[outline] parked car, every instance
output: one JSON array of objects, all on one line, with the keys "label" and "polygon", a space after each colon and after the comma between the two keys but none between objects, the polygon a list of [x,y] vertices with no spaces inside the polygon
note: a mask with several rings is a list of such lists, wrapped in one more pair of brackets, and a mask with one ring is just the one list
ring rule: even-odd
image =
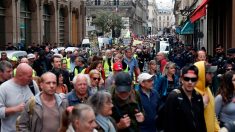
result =
[{"label": "parked car", "polygon": [[27,52],[25,51],[18,51],[11,50],[7,51],[0,51],[0,56],[2,52],[6,52],[7,54],[7,56],[10,60],[10,58],[15,57],[19,60],[20,59],[23,57],[26,57],[27,56]]}]

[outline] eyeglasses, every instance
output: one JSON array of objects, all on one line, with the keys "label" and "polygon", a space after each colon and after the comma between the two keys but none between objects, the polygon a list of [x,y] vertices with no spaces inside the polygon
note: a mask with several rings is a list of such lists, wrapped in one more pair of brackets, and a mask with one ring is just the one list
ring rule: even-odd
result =
[{"label": "eyeglasses", "polygon": [[199,79],[197,78],[193,78],[187,77],[183,77],[183,80],[189,82],[191,79],[191,82],[195,82]]},{"label": "eyeglasses", "polygon": [[231,68],[227,68],[226,71],[232,71],[234,69]]},{"label": "eyeglasses", "polygon": [[100,81],[100,78],[93,77],[93,78],[91,79]]}]

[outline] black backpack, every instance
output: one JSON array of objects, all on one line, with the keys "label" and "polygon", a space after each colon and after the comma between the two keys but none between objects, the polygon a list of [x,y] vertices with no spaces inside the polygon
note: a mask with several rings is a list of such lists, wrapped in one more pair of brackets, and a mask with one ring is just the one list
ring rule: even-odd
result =
[{"label": "black backpack", "polygon": [[[165,121],[164,122],[165,116],[164,118],[165,114],[167,114],[165,111],[165,102],[162,102],[157,109],[156,124],[157,130],[160,131],[164,129],[164,123]],[[181,103],[182,105],[183,100],[181,91],[178,89],[174,89],[173,91],[177,93],[177,97],[179,106],[180,108]]]},{"label": "black backpack", "polygon": [[34,95],[35,95],[35,91],[34,87],[33,80],[28,84],[30,85],[28,85],[30,89],[33,94]]}]

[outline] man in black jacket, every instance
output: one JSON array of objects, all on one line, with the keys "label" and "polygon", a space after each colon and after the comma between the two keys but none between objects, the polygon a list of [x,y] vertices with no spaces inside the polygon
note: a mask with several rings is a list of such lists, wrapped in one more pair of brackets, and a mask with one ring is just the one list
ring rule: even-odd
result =
[{"label": "man in black jacket", "polygon": [[204,108],[202,96],[194,90],[194,88],[197,82],[198,78],[198,70],[196,66],[190,65],[189,66],[185,66],[182,70],[181,80],[182,84],[182,86],[178,89],[173,90],[169,95],[166,102],[165,107],[165,111],[164,130],[166,132],[206,132],[206,128],[204,116]]}]

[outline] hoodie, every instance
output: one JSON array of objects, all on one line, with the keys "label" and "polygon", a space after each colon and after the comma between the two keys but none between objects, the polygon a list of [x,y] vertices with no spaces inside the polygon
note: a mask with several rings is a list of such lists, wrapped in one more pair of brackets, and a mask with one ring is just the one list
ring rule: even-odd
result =
[{"label": "hoodie", "polygon": [[214,98],[209,87],[210,86],[206,86],[206,70],[205,63],[204,61],[200,61],[193,64],[198,68],[199,73],[198,74],[198,81],[196,85],[195,90],[201,94],[202,96],[206,94],[207,95],[209,96],[209,103],[204,108],[204,114],[207,130],[207,132],[218,132],[220,128],[215,113],[215,103]]}]

